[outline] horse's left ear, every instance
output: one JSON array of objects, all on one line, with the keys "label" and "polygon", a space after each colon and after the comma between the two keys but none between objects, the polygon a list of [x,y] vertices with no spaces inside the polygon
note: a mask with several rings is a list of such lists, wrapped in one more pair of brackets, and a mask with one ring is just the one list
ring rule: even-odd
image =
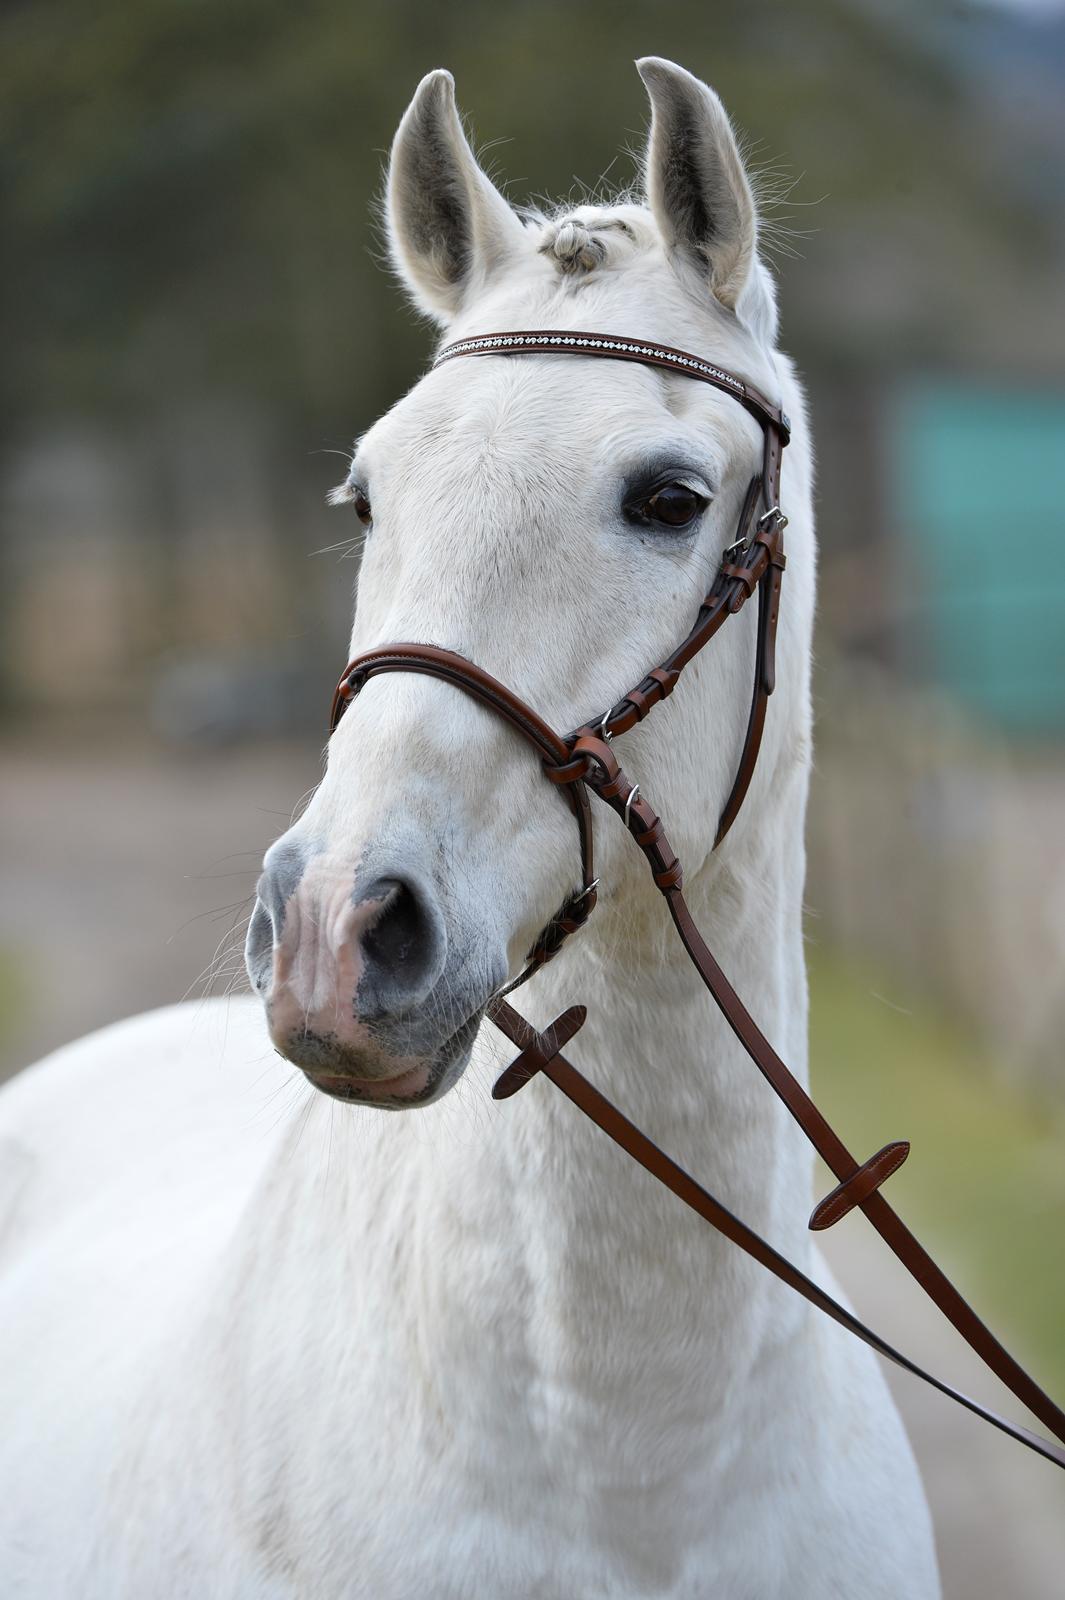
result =
[{"label": "horse's left ear", "polygon": [[440,69],[423,78],[396,134],[388,167],[386,217],[392,260],[419,308],[446,326],[472,292],[523,243],[524,231],[517,215],[477,163],[463,131],[456,106],[452,74]]},{"label": "horse's left ear", "polygon": [[718,96],[706,85],[679,66],[652,56],[636,63],[652,105],[652,121],[645,161],[646,196],[668,251],[699,268],[716,300],[746,321],[759,336],[771,338],[776,334],[772,288],[757,256],[757,211],[730,121]]}]

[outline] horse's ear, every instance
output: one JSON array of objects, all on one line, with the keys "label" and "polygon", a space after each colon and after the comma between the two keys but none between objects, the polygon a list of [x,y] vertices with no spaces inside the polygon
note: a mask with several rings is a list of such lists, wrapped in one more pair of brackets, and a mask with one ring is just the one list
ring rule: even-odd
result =
[{"label": "horse's ear", "polygon": [[707,86],[679,66],[652,56],[636,63],[652,105],[652,120],[645,161],[646,197],[668,250],[698,267],[718,301],[750,323],[761,336],[768,332],[767,320],[774,322],[772,293],[757,258],[757,212],[732,127],[719,97]]},{"label": "horse's ear", "polygon": [[473,291],[521,244],[524,229],[516,214],[480,168],[464,134],[455,104],[453,76],[447,71],[436,70],[422,80],[396,134],[388,168],[386,214],[388,238],[393,262],[419,308],[446,325]]}]

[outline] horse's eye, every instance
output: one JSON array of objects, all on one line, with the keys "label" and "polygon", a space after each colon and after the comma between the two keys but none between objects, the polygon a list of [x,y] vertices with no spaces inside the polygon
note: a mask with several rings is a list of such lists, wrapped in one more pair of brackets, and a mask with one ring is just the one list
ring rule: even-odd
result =
[{"label": "horse's eye", "polygon": [[361,488],[355,488],[351,501],[356,515],[363,526],[368,528],[372,521],[372,510],[369,498]]},{"label": "horse's eye", "polygon": [[683,482],[672,482],[664,485],[640,506],[640,512],[646,519],[671,528],[683,528],[689,526],[702,512],[708,503],[706,497]]}]

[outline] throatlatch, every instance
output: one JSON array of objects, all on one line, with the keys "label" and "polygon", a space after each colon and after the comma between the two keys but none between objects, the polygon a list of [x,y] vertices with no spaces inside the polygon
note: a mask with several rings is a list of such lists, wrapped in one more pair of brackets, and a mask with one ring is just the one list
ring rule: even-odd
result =
[{"label": "throatlatch", "polygon": [[[562,738],[518,696],[476,664],[437,646],[401,642],[365,653],[348,664],[333,697],[330,732],[370,677],[396,671],[425,673],[449,682],[507,720],[539,752],[546,777],[561,788],[577,819],[581,857],[581,883],[536,940],[519,977],[487,1004],[487,1016],[521,1052],[493,1086],[494,1098],[509,1098],[541,1072],[622,1148],[699,1215],[812,1304],[889,1359],[1056,1465],[1065,1467],[1065,1415],[996,1339],[880,1193],[881,1186],[908,1157],[909,1142],[894,1141],[859,1164],[755,1023],[699,933],[683,896],[683,870],[650,803],[620,768],[610,742],[640,722],[673,691],[685,666],[757,592],[759,609],[751,704],[737,771],[718,823],[715,849],[733,824],[750,786],[775,679],[775,642],[785,561],[783,534],[788,521],[780,506],[781,461],[791,428],[784,413],[749,384],[703,359],[658,343],[571,331],[539,330],[477,336],[442,348],[434,365],[465,356],[569,354],[639,362],[703,381],[736,399],[760,422],[764,438],[761,468],[749,486],[735,534],[690,630],[676,650],[601,715]],[[1001,1416],[919,1367],[866,1326],[735,1216],[646,1137],[568,1061],[561,1052],[587,1019],[585,1006],[571,1006],[542,1032],[534,1029],[504,998],[551,958],[594,910],[596,894],[589,790],[614,811],[643,853],[690,959],[745,1050],[839,1181],[810,1214],[810,1229],[826,1229],[853,1209],[860,1209],[914,1278],[986,1364],[1055,1436],[1058,1445]]]}]

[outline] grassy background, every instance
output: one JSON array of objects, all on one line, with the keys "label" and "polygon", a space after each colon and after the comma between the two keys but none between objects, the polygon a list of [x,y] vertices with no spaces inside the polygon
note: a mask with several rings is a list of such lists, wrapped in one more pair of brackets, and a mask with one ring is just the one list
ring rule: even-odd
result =
[{"label": "grassy background", "polygon": [[[816,948],[810,951],[812,1088],[819,1104],[861,1160],[894,1137],[911,1139],[911,1157],[884,1189],[894,1206],[943,1260],[993,1327],[1001,1327],[1035,1365],[1035,1376],[1055,1396],[1065,1392],[1065,1168],[1061,1155],[1065,1117],[1019,1098],[997,1063],[988,1060],[957,1026],[924,1007],[909,1008],[884,995],[884,979]],[[824,1194],[836,1182],[823,1170]]]}]

